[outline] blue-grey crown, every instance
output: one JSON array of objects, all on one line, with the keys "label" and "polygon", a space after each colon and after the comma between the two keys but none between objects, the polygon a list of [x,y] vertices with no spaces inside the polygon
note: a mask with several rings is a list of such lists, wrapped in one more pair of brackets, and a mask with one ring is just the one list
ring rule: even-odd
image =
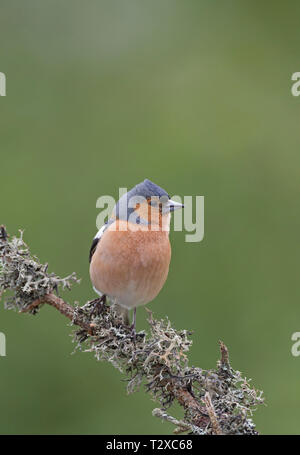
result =
[{"label": "blue-grey crown", "polygon": [[140,196],[144,198],[150,198],[156,196],[160,197],[165,196],[169,199],[170,198],[167,192],[163,189],[154,183],[147,179],[144,180],[144,181],[138,184],[127,193],[123,195],[117,203],[114,210],[116,217],[122,219],[127,219],[134,210],[132,209],[128,209],[128,201],[136,196]]},{"label": "blue-grey crown", "polygon": [[154,183],[147,179],[144,180],[144,181],[138,184],[131,190],[128,192],[129,197],[136,196],[141,196],[145,198],[148,198],[156,196],[160,197],[165,196],[169,197],[168,193],[163,189]]}]

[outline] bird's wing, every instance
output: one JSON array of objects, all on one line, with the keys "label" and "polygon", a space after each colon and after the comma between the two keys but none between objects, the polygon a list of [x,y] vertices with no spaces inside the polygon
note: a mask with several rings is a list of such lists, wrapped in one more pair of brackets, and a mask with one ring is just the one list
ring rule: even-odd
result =
[{"label": "bird's wing", "polygon": [[97,233],[93,240],[90,250],[89,255],[89,262],[91,262],[92,257],[96,249],[97,245],[101,238],[104,232],[107,228],[108,227],[108,223],[105,223]]}]

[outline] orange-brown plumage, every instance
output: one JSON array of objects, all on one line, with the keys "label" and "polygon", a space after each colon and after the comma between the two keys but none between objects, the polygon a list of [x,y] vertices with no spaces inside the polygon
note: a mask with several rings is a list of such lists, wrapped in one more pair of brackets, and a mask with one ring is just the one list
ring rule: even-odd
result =
[{"label": "orange-brown plumage", "polygon": [[129,309],[149,302],[155,298],[165,283],[168,273],[171,256],[171,250],[168,232],[161,229],[157,231],[151,231],[147,226],[130,224],[126,221],[118,220],[105,231],[93,254],[90,266],[91,281],[96,289],[116,300],[121,305]]}]

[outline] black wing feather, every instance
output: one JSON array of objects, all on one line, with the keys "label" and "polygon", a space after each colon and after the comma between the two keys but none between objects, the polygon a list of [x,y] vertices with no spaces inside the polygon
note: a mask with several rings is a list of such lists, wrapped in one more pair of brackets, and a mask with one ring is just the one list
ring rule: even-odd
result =
[{"label": "black wing feather", "polygon": [[90,264],[93,255],[96,249],[98,243],[100,239],[98,238],[94,238],[90,249],[89,256],[89,262]]}]

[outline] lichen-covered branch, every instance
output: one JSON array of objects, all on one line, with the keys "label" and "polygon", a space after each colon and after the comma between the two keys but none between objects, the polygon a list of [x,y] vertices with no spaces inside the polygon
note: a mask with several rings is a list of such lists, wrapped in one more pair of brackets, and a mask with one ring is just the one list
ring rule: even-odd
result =
[{"label": "lichen-covered branch", "polygon": [[[250,387],[248,381],[242,377],[240,372],[232,369],[229,360],[228,351],[224,343],[220,342],[221,357],[215,369],[207,370],[197,367],[189,367],[187,354],[192,343],[189,331],[174,329],[168,319],[156,320],[148,309],[149,333],[139,332],[134,336],[130,328],[124,325],[120,316],[113,305],[108,306],[98,300],[87,302],[84,306],[71,305],[57,295],[59,288],[70,288],[71,284],[79,281],[74,273],[64,278],[48,273],[46,265],[41,264],[37,258],[31,255],[21,232],[19,237],[9,237],[4,226],[0,226],[0,298],[3,294],[5,308],[36,314],[44,304],[50,304],[75,324],[74,339],[76,349],[94,353],[97,360],[108,361],[124,374],[127,380],[127,391],[131,393],[138,390],[141,385],[145,386],[147,392],[159,402],[161,407],[154,410],[152,414],[176,425],[174,433],[185,432],[192,434],[256,434],[255,426],[252,420],[252,414],[258,404],[263,402],[262,393]],[[179,420],[165,412],[177,401],[183,409],[183,418]]]}]

